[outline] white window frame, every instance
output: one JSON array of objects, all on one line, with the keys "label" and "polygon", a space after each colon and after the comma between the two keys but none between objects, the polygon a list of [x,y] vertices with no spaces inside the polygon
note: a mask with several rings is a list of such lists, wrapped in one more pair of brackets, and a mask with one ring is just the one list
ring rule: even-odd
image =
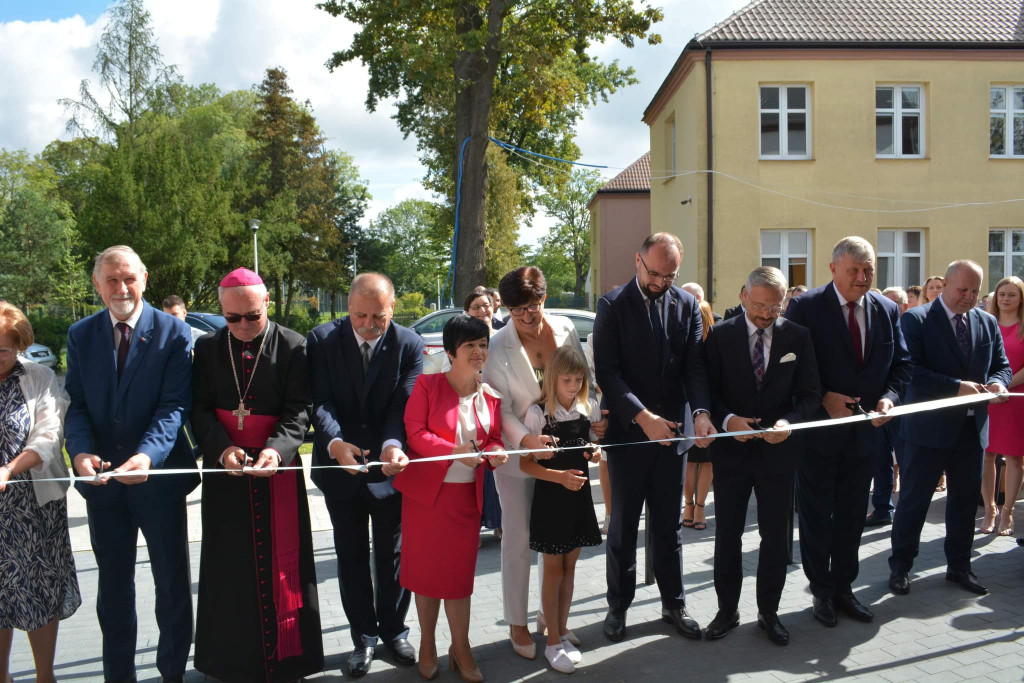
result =
[{"label": "white window frame", "polygon": [[[758,116],[757,139],[760,160],[807,160],[812,159],[812,149],[811,88],[809,84],[791,83],[761,83],[758,88]],[[805,117],[805,138],[806,154],[790,154],[788,150],[788,116],[792,113],[803,113]],[[764,153],[762,149],[762,118],[763,114],[777,114],[779,122],[779,153],[773,155]],[[766,88],[775,88],[779,90],[779,107],[775,109],[766,109],[761,106],[761,91]],[[805,107],[794,109],[788,107],[788,88],[802,88],[805,93]]]},{"label": "white window frame", "polygon": [[[1024,259],[1024,250],[1014,251],[1012,241],[1013,233],[1024,233],[1024,226],[1013,228],[994,228],[989,230],[990,237],[993,233],[1001,233],[1003,236],[1003,251],[988,251],[989,261],[987,265],[986,275],[989,279],[989,288],[993,287],[1001,278],[1013,273],[1013,257],[1017,256]],[[990,266],[993,257],[1001,257],[1003,260],[1003,270],[1001,277],[995,277]]]},{"label": "white window frame", "polygon": [[[923,279],[927,271],[926,254],[926,231],[920,228],[908,229],[900,229],[886,228],[877,230],[876,275],[879,271],[878,264],[883,258],[892,258],[890,273],[893,281],[886,284],[885,288],[895,286],[906,288],[913,285],[923,285]],[[917,275],[917,279],[922,281],[911,281],[904,269],[903,259],[908,257],[918,257],[920,261],[920,271]],[[920,250],[916,252],[904,251],[904,235],[911,232],[918,232],[920,237]],[[893,233],[893,251],[881,251],[882,233]],[[878,283],[880,289],[883,283]]]},{"label": "white window frame", "polygon": [[[876,143],[876,158],[888,159],[893,158],[924,158],[926,154],[926,91],[924,85],[911,83],[905,84],[879,83],[875,85]],[[916,154],[906,154],[902,152],[902,139],[904,114],[916,114],[919,122],[919,146],[920,152]],[[882,154],[877,151],[877,116],[884,114],[893,115],[893,154]],[[919,90],[919,108],[903,108],[902,92],[905,88]],[[893,108],[881,108],[877,106],[877,91],[883,88],[891,88],[893,92]]]},{"label": "white window frame", "polygon": [[[813,287],[813,234],[811,230],[768,229],[759,231],[759,237],[760,264],[764,266],[764,258],[778,258],[780,262],[779,270],[789,279],[790,258],[806,258],[807,281],[804,285],[809,288]],[[806,236],[807,253],[789,253],[789,235],[794,233],[802,233]],[[767,234],[779,234],[780,253],[767,253],[763,251],[763,237]],[[793,282],[788,282],[790,287],[795,286]]]},{"label": "white window frame", "polygon": [[[989,152],[991,158],[1024,158],[1024,148],[1019,154],[1015,154],[1013,146],[1015,121],[1019,120],[1024,127],[1024,107],[1017,107],[1015,93],[1024,91],[1024,84],[1016,83],[1014,84],[991,84],[990,89],[990,148]],[[1002,117],[1004,121],[1002,153],[993,153],[991,144],[992,132],[992,120],[997,117]],[[1003,108],[993,108],[992,97],[996,90],[1001,90],[1003,95]]]}]

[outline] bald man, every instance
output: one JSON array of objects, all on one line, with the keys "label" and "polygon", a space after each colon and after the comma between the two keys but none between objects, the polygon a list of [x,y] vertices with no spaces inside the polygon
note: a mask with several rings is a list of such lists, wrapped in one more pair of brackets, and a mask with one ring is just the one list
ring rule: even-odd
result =
[{"label": "bald man", "polygon": [[[351,465],[378,460],[386,464],[363,471],[335,469],[314,469],[312,479],[323,493],[333,525],[342,601],[354,646],[347,664],[353,678],[368,673],[378,639],[382,639],[396,662],[407,665],[415,664],[415,652],[407,639],[409,630],[405,623],[411,595],[399,584],[401,536],[401,496],[392,486],[393,476],[408,464],[405,448],[404,410],[416,379],[422,370],[423,344],[417,333],[391,322],[395,303],[394,287],[387,277],[377,273],[358,274],[351,284],[348,316],[316,327],[308,336],[307,345],[312,385],[315,465]],[[372,523],[375,581],[371,580],[368,523]]]}]

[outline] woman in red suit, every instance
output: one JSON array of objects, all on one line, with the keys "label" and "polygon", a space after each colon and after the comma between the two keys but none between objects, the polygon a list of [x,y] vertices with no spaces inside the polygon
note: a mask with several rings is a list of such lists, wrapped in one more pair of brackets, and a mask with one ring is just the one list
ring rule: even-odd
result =
[{"label": "woman in red suit", "polygon": [[483,501],[483,463],[492,468],[507,461],[501,436],[500,400],[480,379],[486,359],[490,332],[486,324],[465,314],[448,321],[443,332],[443,344],[452,368],[443,374],[419,375],[406,407],[405,418],[409,461],[435,456],[486,453],[486,457],[471,455],[454,460],[414,463],[395,477],[394,487],[402,492],[402,522],[403,536],[400,578],[402,586],[414,593],[421,632],[418,673],[428,680],[439,674],[434,633],[442,599],[451,631],[450,668],[458,671],[465,682],[484,680],[472,656],[469,640],[469,621]]}]

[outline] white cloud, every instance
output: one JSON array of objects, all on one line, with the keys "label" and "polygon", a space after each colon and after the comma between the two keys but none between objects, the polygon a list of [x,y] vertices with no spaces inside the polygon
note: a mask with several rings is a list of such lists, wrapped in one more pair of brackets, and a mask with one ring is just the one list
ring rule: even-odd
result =
[{"label": "white cloud", "polygon": [[[331,147],[351,153],[373,196],[367,217],[375,217],[379,211],[409,197],[431,198],[420,182],[424,174],[413,139],[404,140],[391,116],[394,105],[385,102],[372,114],[365,111],[367,72],[360,64],[348,64],[332,73],[323,66],[332,53],[347,46],[356,27],[315,8],[314,3],[279,0],[147,0],[155,34],[167,63],[176,64],[187,82],[212,82],[223,90],[247,89],[262,80],[266,67],[279,65],[287,71],[296,99],[309,100]],[[91,23],[77,16],[54,21],[0,23],[0,147],[38,152],[53,139],[64,136],[65,114],[57,99],[76,96],[80,80],[97,78],[90,70],[105,17]],[[577,143],[583,152],[582,161],[625,167],[649,148],[647,126],[640,121],[642,112],[687,41],[744,4],[744,0],[671,0],[662,2],[667,20],[655,27],[665,40],[659,47],[639,43],[632,51],[613,41],[593,47],[592,53],[605,60],[618,58],[624,66],[635,65],[641,84],[622,90],[586,113],[579,127]],[[524,231],[523,241],[534,242],[550,225],[549,218],[536,216],[533,227]],[[604,173],[610,178],[617,170]]]}]

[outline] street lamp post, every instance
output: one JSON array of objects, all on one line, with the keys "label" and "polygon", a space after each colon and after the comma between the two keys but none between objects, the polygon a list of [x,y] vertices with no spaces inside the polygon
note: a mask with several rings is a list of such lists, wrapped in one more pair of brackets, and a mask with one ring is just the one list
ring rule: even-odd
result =
[{"label": "street lamp post", "polygon": [[249,219],[248,224],[253,233],[254,255],[254,272],[258,274],[258,251],[257,232],[260,226],[261,221],[257,219]]}]

